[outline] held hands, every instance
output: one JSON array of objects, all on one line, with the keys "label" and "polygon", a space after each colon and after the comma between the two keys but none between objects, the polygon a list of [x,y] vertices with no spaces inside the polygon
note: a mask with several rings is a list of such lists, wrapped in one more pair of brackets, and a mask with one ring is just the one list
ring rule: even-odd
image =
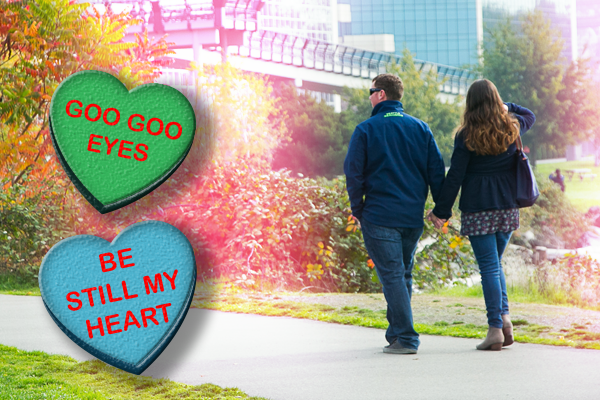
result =
[{"label": "held hands", "polygon": [[439,229],[445,226],[447,222],[447,220],[441,219],[434,215],[432,211],[430,211],[427,217],[427,219],[433,223],[436,229]]}]

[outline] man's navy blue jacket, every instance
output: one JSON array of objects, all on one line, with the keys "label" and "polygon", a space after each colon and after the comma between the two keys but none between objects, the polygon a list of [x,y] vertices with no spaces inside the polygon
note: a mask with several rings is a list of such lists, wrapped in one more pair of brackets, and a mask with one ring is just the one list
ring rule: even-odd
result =
[{"label": "man's navy blue jacket", "polygon": [[[477,212],[489,210],[517,208],[516,197],[516,164],[515,160],[516,144],[511,144],[506,151],[498,155],[478,155],[474,152],[467,149],[461,134],[456,135],[450,169],[447,176],[442,190],[433,212],[438,218],[449,219],[452,215],[452,207],[462,185],[462,192],[459,204],[459,209],[464,212]],[[516,117],[520,124],[520,131],[521,135],[531,128],[535,121],[535,116],[530,110],[512,103],[505,103],[508,107],[508,111]]]},{"label": "man's navy blue jacket", "polygon": [[425,202],[430,187],[434,201],[438,198],[444,179],[445,172],[443,160],[432,133],[427,124],[420,120],[404,113],[401,102],[388,100],[376,105],[372,112],[372,117],[357,126],[351,138],[344,166],[352,213],[358,219],[364,218],[372,224],[389,227],[421,228],[424,224],[423,215]]}]

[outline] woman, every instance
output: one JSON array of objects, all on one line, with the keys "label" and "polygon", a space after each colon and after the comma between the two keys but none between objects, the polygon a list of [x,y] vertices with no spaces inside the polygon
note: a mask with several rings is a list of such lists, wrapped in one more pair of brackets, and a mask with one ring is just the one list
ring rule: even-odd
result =
[{"label": "woman", "polygon": [[513,343],[512,324],[510,320],[505,280],[501,264],[501,258],[513,231],[519,228],[519,213],[516,201],[515,140],[534,125],[535,117],[530,110],[511,103],[503,103],[495,85],[487,79],[474,81],[468,91],[462,123],[456,136],[451,165],[437,203],[429,217],[437,227],[452,216],[451,210],[459,190],[463,186],[459,207],[461,211],[461,235],[468,236],[479,266],[487,312],[489,329],[485,340],[476,347],[480,350],[498,350]]}]

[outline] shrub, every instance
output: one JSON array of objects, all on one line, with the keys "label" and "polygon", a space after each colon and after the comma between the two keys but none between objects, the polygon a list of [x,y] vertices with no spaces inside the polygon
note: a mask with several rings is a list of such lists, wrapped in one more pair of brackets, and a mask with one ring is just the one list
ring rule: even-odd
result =
[{"label": "shrub", "polygon": [[[460,217],[454,219],[441,230],[436,229],[431,222],[426,220],[422,239],[426,245],[416,255],[414,271],[414,282],[420,288],[435,288],[455,283],[472,275],[476,271],[473,267],[475,259],[467,238],[460,236]],[[430,196],[426,204],[426,213],[435,206]],[[455,215],[458,210],[455,203]]]},{"label": "shrub", "polygon": [[317,286],[329,290],[336,290],[337,267],[341,256],[334,248],[332,233],[336,219],[345,207],[338,200],[341,187],[334,185],[327,187],[312,179],[299,179],[290,177],[290,171],[272,172],[266,163],[237,160],[221,164],[216,162],[203,177],[197,190],[183,200],[188,204],[195,204],[200,207],[186,212],[186,231],[190,232],[194,241],[200,240],[206,244],[215,262],[204,273],[211,275],[223,275],[240,283],[255,284],[257,278],[288,287]]},{"label": "shrub", "polygon": [[577,248],[577,242],[585,232],[589,231],[589,224],[585,217],[584,213],[579,212],[570,202],[561,190],[559,186],[538,175],[536,177],[540,191],[540,196],[534,206],[521,209],[520,229],[515,233],[513,241],[519,244],[527,244],[522,235],[526,232],[530,230],[538,237],[547,237],[556,236],[563,242],[566,248]]},{"label": "shrub", "polygon": [[573,304],[579,306],[598,307],[600,304],[600,262],[588,255],[568,254],[563,258],[556,259],[541,265],[537,268],[535,273],[536,285],[541,293],[549,298]]},{"label": "shrub", "polygon": [[[186,235],[195,249],[200,278],[223,277],[245,287],[259,287],[266,284],[293,289],[312,287],[318,290],[350,292],[373,292],[381,289],[364,246],[360,229],[350,213],[349,204],[343,177],[330,180],[292,177],[289,170],[273,172],[266,163],[240,159],[221,163],[214,161],[202,176],[177,185],[181,189],[174,189],[173,178],[163,191],[159,190],[134,204],[106,215],[100,215],[87,205],[81,206],[85,215],[76,222],[78,232],[98,235],[110,240],[123,228],[140,220],[157,219],[173,224]],[[415,271],[416,283],[421,287],[447,282],[468,275],[467,248],[451,227],[447,234],[436,232],[428,222],[425,236],[435,240],[420,253]],[[167,200],[164,192],[169,190],[173,193]]]},{"label": "shrub", "polygon": [[268,282],[277,286],[295,288],[313,286],[330,291],[341,290],[345,291],[372,290],[371,270],[367,265],[367,256],[361,248],[360,232],[346,231],[348,213],[344,181],[332,181],[292,178],[289,171],[272,172],[266,162],[241,160],[219,163],[214,161],[203,175],[187,183],[188,189],[182,196],[173,196],[170,202],[157,202],[165,193],[157,192],[135,204],[106,215],[99,215],[86,205],[82,207],[85,216],[75,223],[78,232],[98,235],[110,240],[123,228],[139,220],[159,219],[174,225],[186,235],[195,249],[200,276],[208,278],[223,276],[247,287]]},{"label": "shrub", "polygon": [[7,186],[7,179],[0,180],[0,187],[4,186],[4,189],[0,189],[0,273],[12,273],[34,279],[37,275],[42,258],[52,246],[66,235],[64,231],[65,222],[63,207],[60,203],[59,194],[53,190],[53,186],[47,182],[41,183],[48,188],[45,195],[37,194],[32,195],[26,188],[29,182],[27,176],[22,184]]}]

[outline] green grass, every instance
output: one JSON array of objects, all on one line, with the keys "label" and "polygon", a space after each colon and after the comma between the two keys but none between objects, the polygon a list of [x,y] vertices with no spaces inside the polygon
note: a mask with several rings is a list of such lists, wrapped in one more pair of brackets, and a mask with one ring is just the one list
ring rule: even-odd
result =
[{"label": "green grass", "polygon": [[[382,329],[386,329],[388,325],[385,315],[385,310],[375,311],[354,306],[347,306],[340,308],[335,308],[327,305],[286,301],[259,300],[250,296],[242,298],[232,294],[227,294],[210,298],[197,294],[191,307],[269,316],[285,316],[297,318]],[[549,332],[552,328],[525,323],[518,324],[514,337],[517,342],[543,344],[593,349],[600,349],[600,341],[593,332],[568,336],[565,332]],[[439,321],[432,324],[415,323],[415,329],[422,334],[437,335],[470,338],[484,338],[487,331],[487,325],[478,326],[473,324],[466,324],[462,321]]]},{"label": "green grass", "polygon": [[595,168],[593,158],[581,161],[572,161],[560,163],[544,164],[536,164],[536,171],[547,177],[558,168],[564,175],[564,171],[568,169],[576,169],[587,168],[592,170],[592,173],[597,175],[593,181],[586,177],[582,182],[576,175],[570,182],[565,174],[565,187],[566,185],[565,195],[578,210],[585,212],[592,206],[600,206],[600,166]]},{"label": "green grass", "polygon": [[[507,285],[507,291],[508,297],[511,302],[541,304],[567,306],[575,306],[583,309],[600,310],[600,305],[591,305],[581,300],[577,292],[568,293],[559,288],[549,287],[542,289],[533,280],[524,285]],[[447,296],[460,298],[464,297],[477,298],[483,298],[483,291],[481,285],[477,284],[470,287],[463,285],[457,285],[450,287],[437,289],[429,293],[441,296]]]},{"label": "green grass", "polygon": [[75,399],[95,400],[122,399],[202,399],[221,400],[246,399],[259,400],[264,398],[250,397],[237,388],[223,388],[210,384],[194,386],[177,383],[166,379],[157,379],[133,375],[107,365],[97,360],[84,362],[78,362],[68,356],[52,355],[37,351],[29,352],[0,344],[0,400]]},{"label": "green grass", "polygon": [[13,274],[0,274],[0,294],[27,295],[40,296],[40,291],[38,285],[36,281],[29,277],[25,277]]}]

